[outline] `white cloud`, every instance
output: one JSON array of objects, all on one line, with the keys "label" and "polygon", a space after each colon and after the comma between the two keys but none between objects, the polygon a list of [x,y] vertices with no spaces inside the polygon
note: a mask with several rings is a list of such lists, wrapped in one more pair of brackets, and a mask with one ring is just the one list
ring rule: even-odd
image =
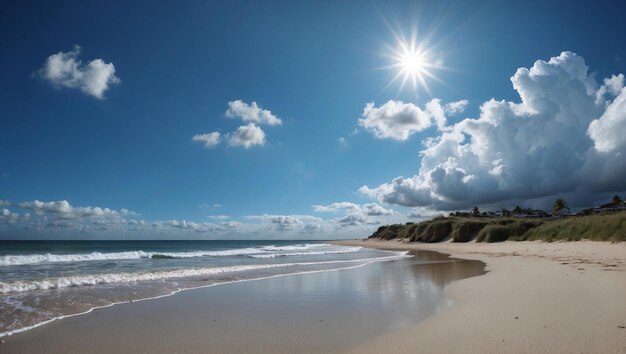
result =
[{"label": "white cloud", "polygon": [[[256,145],[261,146],[265,145],[265,133],[258,125],[264,124],[271,125],[278,125],[282,124],[282,120],[276,116],[270,111],[260,108],[255,101],[249,105],[241,100],[236,100],[228,103],[229,107],[225,114],[228,118],[238,118],[246,122],[251,122],[246,125],[240,126],[233,132],[226,134],[225,139],[229,146],[240,146],[246,149]],[[220,132],[212,132],[212,133],[196,135],[191,139],[194,141],[204,142],[206,148],[212,148],[221,142]]]},{"label": "white cloud", "polygon": [[314,205],[313,208],[315,212],[328,212],[335,213],[340,212],[345,214],[344,216],[334,220],[342,227],[345,226],[355,226],[363,224],[375,224],[379,223],[378,217],[382,217],[391,216],[395,214],[392,210],[384,208],[378,204],[374,203],[364,204],[358,204],[350,202],[337,202],[329,205]]},{"label": "white cloud", "polygon": [[363,214],[358,213],[354,214],[349,214],[339,219],[338,218],[338,222],[340,227],[351,226],[358,226],[363,224],[368,223],[368,217]]},{"label": "white cloud", "polygon": [[221,208],[222,206],[221,204],[217,203],[210,204],[202,203],[204,204],[199,204],[198,207],[203,208],[207,208],[211,210],[215,210]]},{"label": "white cloud", "polygon": [[273,226],[276,230],[281,232],[303,230],[309,231],[313,228],[317,229],[322,221],[322,219],[308,215],[278,215],[265,214],[261,215],[254,215],[246,216],[247,219],[255,219]]},{"label": "white cloud", "polygon": [[278,125],[282,124],[282,120],[278,116],[273,115],[271,111],[260,108],[254,100],[250,105],[240,100],[236,100],[228,103],[229,107],[226,112],[225,115],[230,118],[239,118],[246,122],[253,122],[259,124]]},{"label": "white cloud", "polygon": [[411,219],[431,219],[435,217],[445,215],[440,212],[429,208],[427,207],[414,207],[416,208],[411,208],[410,212],[408,216]]},{"label": "white cloud", "polygon": [[208,215],[210,216],[206,216],[211,219],[222,220],[228,219],[231,217],[227,215]]},{"label": "white cloud", "polygon": [[[530,69],[520,67],[511,80],[521,99],[521,103],[492,100],[481,105],[479,118],[465,119],[450,127],[446,127],[439,136],[429,139],[425,149],[421,151],[421,163],[418,173],[410,178],[400,177],[376,187],[363,186],[359,191],[384,203],[415,207],[422,206],[443,210],[466,208],[481,204],[504,205],[513,201],[539,200],[569,193],[581,203],[597,200],[600,193],[626,191],[626,161],[624,157],[626,153],[626,96],[620,76],[609,78],[600,89],[594,79],[587,74],[587,66],[582,58],[571,52],[564,52],[548,61],[537,60]],[[616,99],[604,101],[606,95],[617,95]],[[406,132],[395,135],[400,138],[408,136]]]},{"label": "white cloud", "polygon": [[240,222],[227,215],[208,215],[216,222],[200,222],[176,219],[147,221],[133,218],[137,214],[124,209],[116,210],[98,207],[75,207],[65,200],[46,202],[36,200],[31,202],[15,203],[14,207],[33,211],[33,213],[18,214],[6,208],[0,208],[0,239],[20,237],[29,238],[54,237],[87,239],[91,238],[134,239],[145,239],[181,237],[197,239],[216,239],[230,237],[246,239],[275,238],[293,239],[299,237],[310,239],[327,239],[330,232],[336,238],[352,237],[356,234],[365,236],[371,233],[380,222],[379,218],[384,218],[385,222],[402,222],[405,216],[382,207],[376,203],[360,204],[345,202],[316,207],[316,210],[343,213],[337,217],[326,219],[310,215],[291,215],[267,214],[244,216],[249,222]]},{"label": "white cloud", "polygon": [[85,93],[100,99],[104,99],[104,92],[108,90],[111,85],[121,83],[120,79],[115,74],[116,70],[113,64],[104,62],[102,59],[95,59],[84,65],[78,58],[82,48],[76,45],[73,50],[69,52],[60,52],[49,56],[46,61],[43,68],[39,72],[40,76],[58,87],[78,88]]},{"label": "white cloud", "polygon": [[352,213],[358,212],[369,216],[392,215],[393,211],[389,209],[384,208],[378,204],[374,203],[364,204],[358,204],[350,202],[337,202],[329,205],[314,205],[313,207],[314,211],[319,212],[333,212],[346,211]]},{"label": "white cloud", "polygon": [[202,134],[196,135],[192,137],[192,141],[200,142],[204,143],[204,147],[209,149],[215,147],[221,141],[219,132],[210,132],[212,133]]},{"label": "white cloud", "polygon": [[156,221],[147,225],[151,228],[156,229],[171,228],[189,231],[200,232],[205,232],[218,231],[222,228],[216,224],[210,223],[199,223],[190,221],[182,220],[169,220],[165,221]]},{"label": "white cloud", "polygon": [[263,146],[265,143],[265,134],[261,128],[257,126],[253,123],[250,123],[244,126],[240,126],[235,132],[227,134],[227,138],[229,146],[241,146],[247,149],[255,145]]},{"label": "white cloud", "polygon": [[466,108],[469,104],[469,100],[463,99],[465,100],[461,100],[449,103],[445,105],[444,110],[447,114],[452,115],[456,115],[462,113]]},{"label": "white cloud", "polygon": [[126,209],[116,210],[107,208],[95,207],[73,207],[67,200],[44,202],[37,200],[19,203],[17,205],[21,208],[31,210],[36,213],[47,213],[63,219],[90,218],[118,218],[136,214]]},{"label": "white cloud", "polygon": [[623,75],[620,75],[621,79],[621,87],[617,88],[617,84],[607,91],[618,96],[613,101],[609,103],[605,111],[601,117],[592,121],[589,126],[588,131],[589,135],[594,143],[594,147],[600,152],[605,153],[609,153],[619,149],[621,146],[623,151],[623,146],[626,142],[625,134],[626,130],[626,88],[623,87]]},{"label": "white cloud", "polygon": [[610,78],[604,79],[604,84],[600,87],[596,93],[596,103],[604,102],[605,96],[607,93],[613,96],[617,96],[620,92],[624,86],[624,77],[623,73],[618,75],[614,75]]},{"label": "white cloud", "polygon": [[[0,212],[0,224],[6,223],[9,224],[15,224],[20,221],[20,220],[24,218],[22,217],[17,213],[13,212],[6,208],[3,208]],[[25,217],[27,220],[30,214],[26,214]]]},{"label": "white cloud", "polygon": [[426,103],[425,108],[423,109],[411,103],[405,103],[401,101],[390,100],[380,107],[376,107],[373,102],[367,103],[363,111],[362,116],[358,121],[360,126],[371,133],[377,138],[382,139],[390,139],[400,141],[405,141],[415,133],[423,131],[429,128],[434,124],[440,129],[444,129],[446,122],[445,113],[454,114],[461,112],[467,104],[467,100],[450,103],[443,108],[439,99],[434,99]]}]

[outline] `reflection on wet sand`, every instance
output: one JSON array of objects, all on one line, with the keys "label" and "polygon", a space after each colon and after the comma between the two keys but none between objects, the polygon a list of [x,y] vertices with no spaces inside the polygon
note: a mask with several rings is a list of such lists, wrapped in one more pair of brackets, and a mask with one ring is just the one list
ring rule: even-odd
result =
[{"label": "reflection on wet sand", "polygon": [[56,348],[60,352],[79,352],[87,347],[92,353],[169,352],[210,352],[214,353],[251,352],[335,352],[352,347],[373,337],[417,322],[434,314],[448,304],[444,294],[446,285],[455,280],[484,274],[484,263],[477,261],[457,260],[436,252],[416,251],[409,257],[351,269],[290,276],[238,283],[187,291],[168,297],[149,301],[124,304],[96,311],[87,315],[69,318],[23,333],[8,337],[2,348],[19,352],[40,352],[42,348]]}]

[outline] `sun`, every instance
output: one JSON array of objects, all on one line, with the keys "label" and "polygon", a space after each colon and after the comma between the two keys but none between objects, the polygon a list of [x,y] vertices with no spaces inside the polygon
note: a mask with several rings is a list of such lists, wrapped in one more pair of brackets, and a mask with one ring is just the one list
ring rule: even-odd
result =
[{"label": "sun", "polygon": [[430,38],[426,37],[419,41],[415,30],[409,38],[392,31],[395,39],[395,46],[388,47],[386,55],[392,62],[384,68],[395,70],[396,73],[387,86],[397,81],[401,82],[399,89],[401,91],[409,82],[414,91],[417,95],[418,89],[422,89],[431,95],[428,80],[441,81],[434,73],[435,71],[443,68],[441,59],[436,56],[434,47],[428,45]]},{"label": "sun", "polygon": [[421,74],[422,70],[424,69],[426,64],[422,55],[419,51],[415,51],[411,50],[403,53],[399,59],[399,64],[401,65],[401,69],[405,75],[410,75],[412,76]]},{"label": "sun", "polygon": [[399,41],[396,48],[393,52],[392,58],[394,62],[392,65],[397,71],[396,75],[392,81],[396,81],[397,79],[401,79],[401,90],[409,81],[414,91],[420,86],[425,90],[430,93],[429,87],[427,83],[427,78],[436,78],[431,71],[437,67],[431,57],[430,51],[422,44],[418,44],[414,39],[410,41]]}]

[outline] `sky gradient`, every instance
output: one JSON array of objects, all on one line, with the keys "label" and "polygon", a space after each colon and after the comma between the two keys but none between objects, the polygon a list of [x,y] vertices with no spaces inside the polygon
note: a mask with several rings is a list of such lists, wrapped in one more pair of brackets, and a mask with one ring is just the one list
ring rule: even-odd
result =
[{"label": "sky gradient", "polygon": [[[383,223],[414,221],[452,210],[512,208],[517,205],[549,209],[555,197],[564,197],[574,209],[594,205],[626,192],[626,92],[624,88],[626,26],[622,17],[626,6],[616,1],[572,1],[302,2],[190,2],[156,6],[151,2],[12,2],[1,3],[0,9],[0,239],[85,238],[237,239],[365,237]],[[425,85],[402,84],[396,55],[402,38],[423,45]]]}]

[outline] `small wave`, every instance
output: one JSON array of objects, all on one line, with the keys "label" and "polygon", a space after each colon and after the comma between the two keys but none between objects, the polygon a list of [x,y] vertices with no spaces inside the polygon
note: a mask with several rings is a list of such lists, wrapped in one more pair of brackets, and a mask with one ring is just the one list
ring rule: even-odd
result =
[{"label": "small wave", "polygon": [[150,254],[143,251],[129,251],[127,252],[117,252],[107,253],[95,252],[83,254],[50,254],[12,255],[7,255],[0,257],[0,266],[6,266],[21,265],[45,263],[68,262],[78,262],[96,260],[113,260],[128,259],[149,258]]},{"label": "small wave", "polygon": [[323,243],[316,243],[314,244],[302,244],[298,245],[282,246],[266,246],[262,248],[263,250],[268,251],[294,251],[307,250],[313,248],[329,246],[333,246],[334,245]]},{"label": "small wave", "polygon": [[168,255],[159,254],[155,254],[150,257],[150,258],[155,259],[174,259],[176,258]]},{"label": "small wave", "polygon": [[340,250],[320,251],[302,252],[280,253],[258,254],[252,254],[248,256],[252,258],[263,259],[282,257],[299,256],[315,255],[338,254],[342,254],[351,253],[359,251],[362,247],[344,247]]},{"label": "small wave", "polygon": [[274,264],[242,265],[208,268],[199,268],[149,272],[139,273],[112,273],[53,278],[37,281],[33,281],[0,282],[0,294],[14,293],[39,290],[58,289],[70,287],[91,286],[99,284],[126,283],[144,281],[203,276],[246,271],[299,266],[309,266],[363,262],[367,263],[398,258],[406,256],[407,252],[399,252],[394,255],[374,258],[367,258],[352,260],[342,260],[315,262],[305,262]]},{"label": "small wave", "polygon": [[257,248],[245,248],[241,249],[236,249],[217,251],[201,251],[179,252],[146,252],[141,250],[137,251],[115,252],[106,253],[98,252],[79,254],[52,254],[10,255],[0,256],[0,266],[9,266],[64,262],[77,262],[107,260],[119,260],[149,258],[185,258],[209,256],[226,256],[247,255],[257,253],[261,253],[264,251]]}]

